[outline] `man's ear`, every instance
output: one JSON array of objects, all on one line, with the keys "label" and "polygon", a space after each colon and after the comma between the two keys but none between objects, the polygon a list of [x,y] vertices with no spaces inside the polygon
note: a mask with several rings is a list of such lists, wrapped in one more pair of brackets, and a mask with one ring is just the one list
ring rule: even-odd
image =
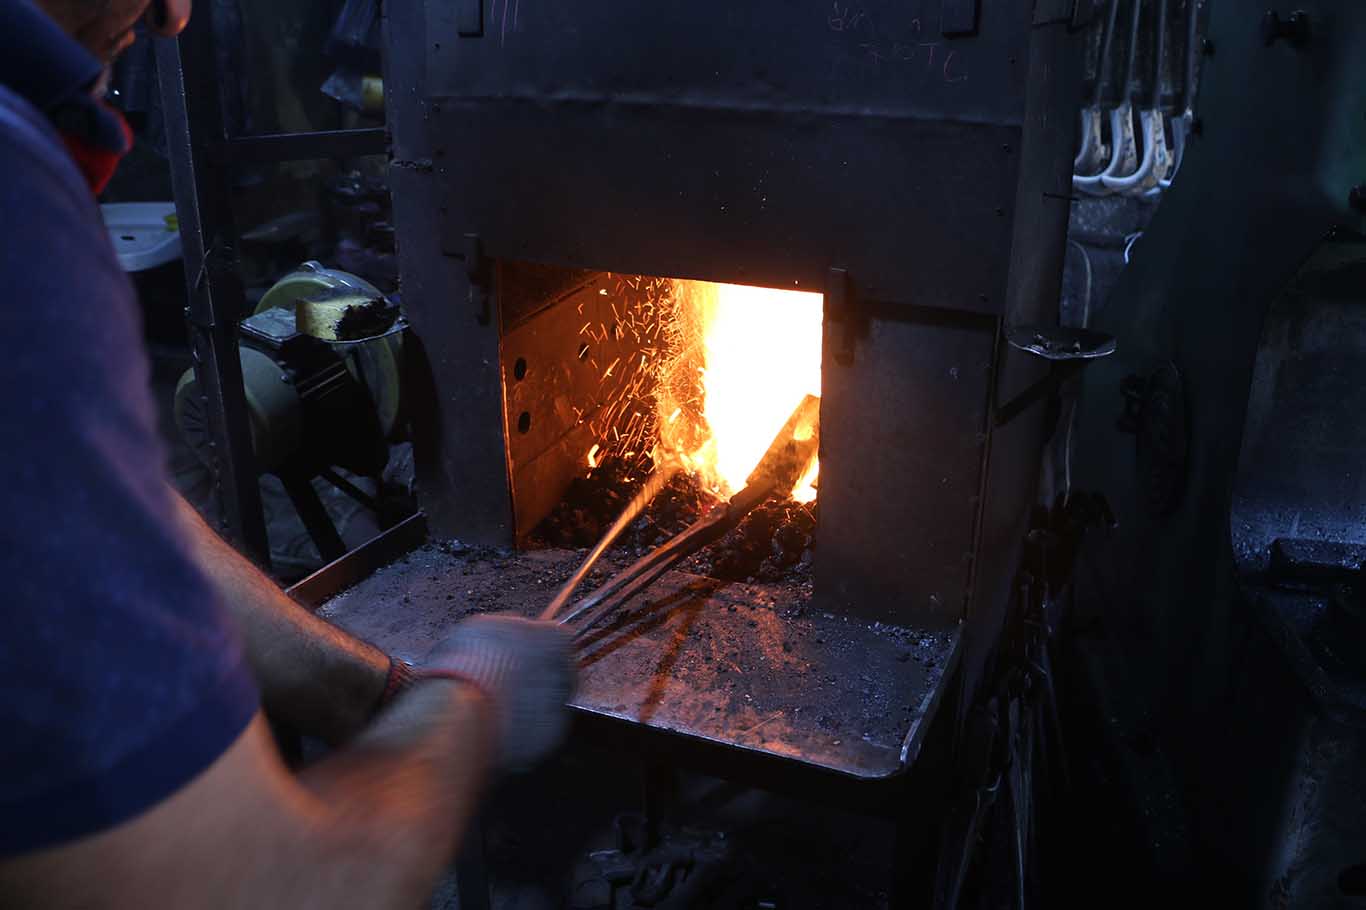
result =
[{"label": "man's ear", "polygon": [[179,34],[187,25],[191,10],[191,0],[151,0],[146,15],[146,20],[150,28],[157,34],[164,37],[172,37]]}]

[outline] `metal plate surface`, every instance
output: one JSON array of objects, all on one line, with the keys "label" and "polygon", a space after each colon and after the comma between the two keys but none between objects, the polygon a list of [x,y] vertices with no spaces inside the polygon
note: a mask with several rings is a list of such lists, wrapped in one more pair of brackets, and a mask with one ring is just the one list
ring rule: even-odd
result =
[{"label": "metal plate surface", "polygon": [[972,38],[946,38],[941,31],[941,0],[754,0],[722,7],[695,3],[644,4],[613,0],[568,4],[551,0],[491,0],[491,21],[482,38],[458,40],[455,20],[458,4],[443,0],[428,0],[426,58],[430,91],[433,97],[607,100],[626,97],[667,105],[719,108],[785,108],[820,114],[853,110],[939,116],[986,122],[1019,122],[1025,92],[1023,81],[1009,78],[1021,70],[1031,17],[1027,4],[992,3]]},{"label": "metal plate surface", "polygon": [[[412,325],[404,344],[404,398],[411,422],[418,493],[433,532],[481,543],[511,543],[514,532],[505,438],[497,318],[482,320],[465,263],[442,253],[439,210],[432,202],[437,193],[432,147],[425,128],[427,112],[416,102],[424,70],[421,58],[411,54],[385,53],[386,118],[394,139],[389,174],[401,275],[403,308]],[[402,3],[385,7],[385,29],[390,45],[421,11]]]},{"label": "metal plate surface", "polygon": [[479,233],[490,256],[625,272],[811,290],[822,289],[829,267],[847,268],[860,294],[869,299],[996,313],[1004,306],[1017,168],[1018,129],[971,123],[923,123],[862,117],[802,119],[762,113],[564,105],[490,104],[443,104],[433,127],[448,159],[459,148],[495,150],[440,173],[445,236]]},{"label": "metal plate surface", "polygon": [[[588,472],[590,450],[628,458],[644,456],[655,443],[645,432],[653,416],[654,364],[663,350],[659,318],[646,310],[654,305],[647,295],[632,289],[646,281],[637,277],[586,273],[579,285],[539,305],[514,297],[522,285],[514,280],[501,282],[500,309],[533,313],[502,336],[501,357],[516,534],[522,540],[557,503],[574,477]],[[519,264],[503,263],[502,274],[515,274]]]},{"label": "metal plate surface", "polygon": [[996,323],[991,319],[953,320],[925,312],[917,322],[890,318],[884,313],[866,313],[863,333],[855,339],[852,362],[842,365],[832,355],[846,326],[827,317],[823,381],[819,527],[815,547],[817,595],[823,607],[886,622],[914,621],[946,627],[964,618],[985,444],[985,428]]},{"label": "metal plate surface", "polygon": [[719,11],[698,5],[495,3],[483,38],[458,38],[453,4],[431,1],[424,20],[395,33],[402,46],[426,48],[425,84],[447,237],[478,233],[490,255],[599,269],[789,287],[820,288],[829,267],[846,268],[862,294],[873,299],[996,313],[1004,306],[1030,55],[1029,9],[1000,5],[984,11],[973,36],[943,37],[938,0],[877,1],[851,6],[765,0]]},{"label": "metal plate surface", "polygon": [[1319,247],[1272,304],[1265,321],[1254,370],[1237,476],[1234,481],[1230,526],[1235,558],[1244,574],[1266,570],[1276,539],[1351,545],[1366,544],[1366,529],[1360,519],[1366,507],[1361,454],[1366,448],[1366,423],[1360,419],[1360,394],[1366,383],[1366,319],[1359,296],[1366,285],[1366,239],[1345,233]]},{"label": "metal plate surface", "polygon": [[[585,636],[580,687],[573,704],[580,710],[774,758],[800,762],[863,780],[883,779],[902,772],[915,757],[954,664],[958,638],[957,629],[935,631],[867,622],[819,613],[801,588],[722,583],[673,571],[625,611]],[[323,605],[319,614],[405,659],[420,659],[454,624],[472,612],[536,613],[574,569],[581,553],[554,550],[525,553],[425,546]],[[609,552],[602,572],[621,567],[625,559]]]}]

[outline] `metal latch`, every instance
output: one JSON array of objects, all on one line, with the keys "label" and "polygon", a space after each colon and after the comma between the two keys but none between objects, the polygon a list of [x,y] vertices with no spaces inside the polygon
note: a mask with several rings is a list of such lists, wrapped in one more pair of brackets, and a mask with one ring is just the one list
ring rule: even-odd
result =
[{"label": "metal latch", "polygon": [[948,37],[973,35],[977,31],[979,11],[979,0],[943,0],[941,12],[941,32],[943,36]]},{"label": "metal latch", "polygon": [[854,306],[854,290],[848,271],[842,268],[829,268],[825,292],[825,319],[833,328],[837,323],[840,327],[833,355],[835,362],[846,366],[852,364],[854,358],[856,339],[860,333],[860,321]]},{"label": "metal latch", "polygon": [[458,35],[462,37],[481,37],[483,33],[483,0],[457,0],[456,9],[456,23]]},{"label": "metal latch", "polygon": [[475,233],[460,233],[451,219],[447,218],[441,232],[441,251],[443,255],[463,261],[469,290],[469,301],[478,322],[484,325],[489,323],[491,314],[490,299],[490,289],[492,281],[492,267],[485,254],[481,237]]},{"label": "metal latch", "polygon": [[1036,0],[1032,22],[1034,27],[1067,23],[1071,29],[1079,29],[1089,24],[1094,13],[1094,0]]},{"label": "metal latch", "polygon": [[481,237],[476,234],[465,234],[464,239],[464,251],[463,256],[469,289],[469,300],[478,322],[482,325],[489,324],[491,317],[490,296],[491,274],[490,264],[485,257]]}]

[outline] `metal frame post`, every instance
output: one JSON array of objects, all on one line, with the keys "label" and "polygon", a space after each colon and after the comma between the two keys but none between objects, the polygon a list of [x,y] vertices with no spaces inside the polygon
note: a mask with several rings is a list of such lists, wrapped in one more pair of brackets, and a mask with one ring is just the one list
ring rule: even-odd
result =
[{"label": "metal frame post", "polygon": [[178,39],[157,41],[156,57],[187,282],[189,320],[195,372],[205,400],[224,534],[262,567],[269,568],[270,556],[238,350],[238,326],[245,304],[244,290],[237,271],[236,234],[231,204],[230,172],[223,159],[227,144],[215,56],[211,4],[200,4],[184,33]]}]

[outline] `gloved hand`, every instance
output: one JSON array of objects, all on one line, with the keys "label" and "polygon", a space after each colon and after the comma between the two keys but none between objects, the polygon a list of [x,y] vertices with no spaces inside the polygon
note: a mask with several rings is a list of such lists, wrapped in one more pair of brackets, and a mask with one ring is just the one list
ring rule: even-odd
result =
[{"label": "gloved hand", "polygon": [[524,770],[535,764],[561,742],[568,724],[566,705],[575,690],[577,670],[571,633],[557,624],[507,616],[477,616],[460,623],[445,641],[438,645],[418,669],[417,675],[462,677],[484,692],[493,703],[498,725],[498,765],[508,771]]}]

